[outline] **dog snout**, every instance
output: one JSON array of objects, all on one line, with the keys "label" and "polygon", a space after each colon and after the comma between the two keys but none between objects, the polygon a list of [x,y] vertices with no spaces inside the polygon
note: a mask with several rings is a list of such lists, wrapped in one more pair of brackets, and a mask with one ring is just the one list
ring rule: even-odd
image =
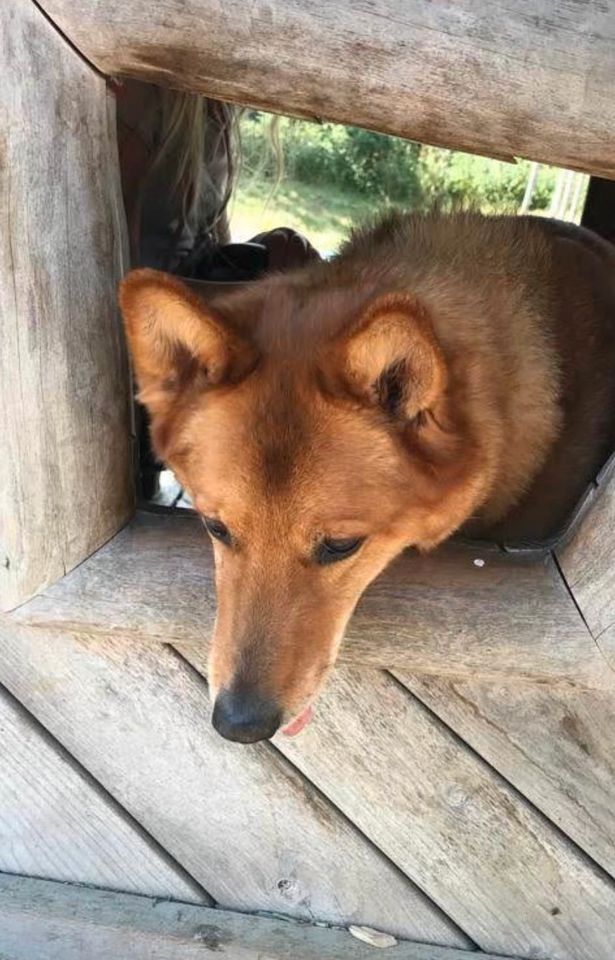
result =
[{"label": "dog snout", "polygon": [[283,712],[276,702],[255,689],[237,688],[231,687],[220,691],[215,701],[212,719],[214,729],[223,737],[229,740],[242,743],[252,743],[271,738],[277,731],[282,721]]}]

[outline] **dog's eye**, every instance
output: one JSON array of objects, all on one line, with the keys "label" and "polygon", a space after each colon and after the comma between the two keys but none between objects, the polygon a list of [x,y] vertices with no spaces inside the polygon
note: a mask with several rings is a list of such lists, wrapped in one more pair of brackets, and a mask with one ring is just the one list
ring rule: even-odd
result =
[{"label": "dog's eye", "polygon": [[365,537],[358,537],[354,538],[342,538],[338,539],[326,538],[317,545],[315,553],[315,559],[318,564],[324,565],[336,562],[348,558],[356,552],[364,542]]},{"label": "dog's eye", "polygon": [[214,538],[225,544],[230,544],[231,540],[230,532],[224,523],[218,519],[207,517],[202,517],[203,522],[209,534]]}]

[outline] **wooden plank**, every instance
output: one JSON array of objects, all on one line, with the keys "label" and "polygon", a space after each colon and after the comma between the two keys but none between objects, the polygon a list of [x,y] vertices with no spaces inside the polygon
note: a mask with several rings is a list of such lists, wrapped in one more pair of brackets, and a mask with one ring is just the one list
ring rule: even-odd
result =
[{"label": "wooden plank", "polygon": [[398,678],[450,727],[611,875],[615,875],[615,739],[610,733],[615,727],[615,697],[611,693],[535,686],[531,689],[467,679],[454,681],[433,677],[419,677],[395,672]]},{"label": "wooden plank", "polygon": [[43,0],[45,10],[80,49],[106,74],[123,74],[287,114],[322,118],[372,128],[426,143],[504,157],[517,156],[615,177],[611,132],[615,126],[615,3],[611,0],[590,0],[582,5],[555,0],[516,4],[494,0],[485,11],[471,0],[443,0],[436,4],[410,0],[376,0],[368,4],[303,0],[256,0],[247,6],[240,0],[228,0],[222,6],[212,0],[168,0],[164,5],[128,0]]},{"label": "wooden plank", "polygon": [[600,648],[608,664],[612,670],[615,670],[615,623],[613,626],[606,629],[599,639]]},{"label": "wooden plank", "polygon": [[[611,476],[606,483],[606,491],[592,512],[588,515],[574,540],[557,553],[562,570],[577,604],[596,640],[596,645],[615,671],[615,658],[612,638],[615,631],[615,545],[613,534],[615,527],[615,476]],[[582,218],[582,224],[612,242],[615,238],[615,182],[591,177]]]},{"label": "wooden plank", "polygon": [[0,59],[4,67],[0,95],[0,138],[4,147],[0,175],[0,435],[2,447],[0,462],[0,609],[11,608],[79,563],[117,531],[131,514],[132,502],[128,372],[115,302],[116,283],[122,271],[121,253],[120,194],[114,126],[105,84],[63,41],[33,3],[9,0],[0,5]]},{"label": "wooden plank", "polygon": [[235,909],[275,911],[309,920],[316,918],[337,923],[364,923],[416,940],[466,947],[471,942],[420,892],[267,744],[245,749],[222,740],[212,729],[206,686],[198,674],[167,647],[107,639],[75,638],[16,628],[0,632],[0,680],[150,834],[223,906]]},{"label": "wooden plank", "polygon": [[2,744],[2,775],[0,779],[0,871],[65,881],[74,881],[129,892],[211,904],[205,893],[164,855],[153,843],[51,740],[5,690],[0,690],[0,740]]},{"label": "wooden plank", "polygon": [[[604,671],[604,663],[552,561],[526,562],[493,553],[480,553],[484,566],[475,566],[476,551],[450,545],[427,557],[408,552],[370,587],[353,618],[341,656],[345,661],[451,676],[480,676],[558,682],[596,688],[612,685],[612,677]],[[14,620],[37,627],[121,636],[157,642],[164,641],[204,646],[214,623],[215,605],[211,551],[199,520],[183,512],[176,514],[139,514],[132,525],[85,563],[13,614]]]},{"label": "wooden plank", "polygon": [[[85,953],[100,960],[200,960],[211,953],[234,960],[372,960],[378,951],[356,939],[346,930],[319,927],[187,905],[179,905],[142,898],[21,878],[0,876],[0,950],[4,960],[82,960]],[[390,953],[397,960],[508,960],[504,957],[400,941]]]},{"label": "wooden plank", "polygon": [[615,624],[615,525],[615,477],[612,477],[591,511],[585,518],[575,538],[557,554],[562,571],[587,624],[595,637],[597,644],[601,645],[601,635]]},{"label": "wooden plank", "polygon": [[554,960],[612,960],[615,887],[496,774],[469,750],[391,677],[383,672],[340,669],[318,704],[317,717],[297,739],[276,737],[276,746],[384,852],[462,927],[483,950],[526,957],[548,957]]}]

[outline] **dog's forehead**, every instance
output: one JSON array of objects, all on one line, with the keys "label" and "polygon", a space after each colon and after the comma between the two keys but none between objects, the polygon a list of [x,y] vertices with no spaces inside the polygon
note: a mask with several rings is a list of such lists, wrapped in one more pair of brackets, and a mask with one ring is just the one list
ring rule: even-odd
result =
[{"label": "dog's forehead", "polygon": [[269,377],[258,372],[246,381],[230,389],[203,394],[187,413],[175,453],[177,461],[183,463],[192,476],[207,477],[212,484],[255,487],[264,485],[278,490],[288,482],[299,461],[314,444],[314,435],[318,428],[318,414],[313,403],[300,394],[290,377]]},{"label": "dog's forehead", "polygon": [[334,512],[357,504],[398,483],[400,475],[399,453],[387,430],[366,412],[328,400],[308,381],[278,374],[275,380],[252,386],[241,403],[234,405],[232,396],[228,397],[231,408],[229,430],[220,435],[221,481],[233,470],[239,475],[239,483],[250,498],[311,504],[320,509],[329,504]]},{"label": "dog's forehead", "polygon": [[262,485],[269,491],[281,490],[291,484],[304,462],[314,455],[317,444],[317,435],[322,430],[320,405],[315,396],[305,389],[299,389],[292,377],[283,373],[275,377],[256,398],[252,411],[251,440],[253,447],[254,465],[259,472]]},{"label": "dog's forehead", "polygon": [[276,505],[286,514],[311,522],[308,518],[365,514],[390,490],[394,501],[401,476],[399,450],[375,411],[361,409],[352,400],[344,401],[323,392],[316,357],[300,350],[286,352],[280,344],[277,349],[264,358],[264,362],[244,381],[229,388],[202,395],[182,431],[182,444],[187,453],[186,479],[195,491],[204,491],[206,504],[238,516],[256,509],[266,514]]}]

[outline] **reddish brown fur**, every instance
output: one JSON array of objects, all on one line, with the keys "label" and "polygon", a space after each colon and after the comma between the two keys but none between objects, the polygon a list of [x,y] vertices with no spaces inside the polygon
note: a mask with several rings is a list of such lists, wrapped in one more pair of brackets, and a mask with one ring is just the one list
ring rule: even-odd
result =
[{"label": "reddish brown fur", "polygon": [[[431,548],[462,527],[485,536],[543,536],[558,525],[615,441],[615,258],[608,246],[584,231],[526,218],[432,217],[398,216],[354,237],[336,260],[264,280],[205,307],[176,280],[150,271],[133,272],[122,283],[121,304],[143,399],[150,410],[157,453],[173,467],[201,514],[223,520],[233,534],[233,547],[215,544],[219,612],[212,649],[211,680],[215,690],[240,680],[278,701],[289,718],[314,697],[335,658],[349,616],[364,588],[404,546]],[[366,537],[355,556],[326,567],[314,563],[314,546],[324,537]]]}]

